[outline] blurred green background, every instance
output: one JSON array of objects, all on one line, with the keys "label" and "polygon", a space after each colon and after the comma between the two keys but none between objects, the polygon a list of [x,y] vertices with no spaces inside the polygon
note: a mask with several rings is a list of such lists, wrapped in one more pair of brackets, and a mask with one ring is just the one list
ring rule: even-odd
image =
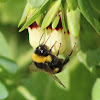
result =
[{"label": "blurred green background", "polygon": [[[18,30],[18,24],[22,15],[26,2],[26,0],[9,0],[6,2],[1,2],[7,0],[1,0],[0,7],[0,100],[100,100],[100,78],[99,80],[100,74],[100,37],[96,32],[93,27],[89,24],[83,16],[81,16],[81,26],[80,39],[80,43],[81,49],[77,56],[71,58],[70,62],[67,64],[67,68],[61,73],[57,75],[58,77],[67,88],[65,89],[61,86],[53,79],[46,74],[42,72],[33,73],[29,72],[28,67],[31,63],[32,61],[31,57],[33,53],[33,50],[28,41],[28,34],[27,30],[22,31],[24,32],[19,33]],[[93,5],[94,0],[90,0],[94,10],[95,10],[97,16],[100,20],[100,13],[99,6],[97,6]],[[96,0],[98,2],[100,2],[100,1]]]}]

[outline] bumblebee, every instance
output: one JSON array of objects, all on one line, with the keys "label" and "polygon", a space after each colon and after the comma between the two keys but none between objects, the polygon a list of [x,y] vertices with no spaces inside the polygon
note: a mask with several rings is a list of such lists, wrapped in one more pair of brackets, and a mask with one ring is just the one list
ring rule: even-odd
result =
[{"label": "bumblebee", "polygon": [[[57,77],[55,74],[60,73],[62,70],[65,64],[67,64],[69,62],[69,58],[71,55],[73,51],[73,48],[72,50],[68,56],[67,56],[65,60],[58,58],[59,52],[61,46],[61,42],[60,45],[59,49],[56,55],[51,54],[52,48],[53,48],[56,43],[55,41],[55,43],[51,48],[49,51],[47,48],[46,44],[47,40],[45,43],[40,44],[40,43],[39,41],[39,45],[35,50],[34,54],[32,56],[33,62],[31,66],[29,67],[31,71],[32,70],[35,71],[39,70],[43,70],[44,71],[50,75],[59,83],[65,88],[65,87],[62,83]],[[36,66],[32,66],[33,64]],[[48,37],[47,41],[49,39]]]}]

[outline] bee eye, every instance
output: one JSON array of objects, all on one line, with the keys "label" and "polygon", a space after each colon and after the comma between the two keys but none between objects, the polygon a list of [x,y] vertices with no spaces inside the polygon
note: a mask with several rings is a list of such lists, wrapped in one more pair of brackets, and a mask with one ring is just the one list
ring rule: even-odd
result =
[{"label": "bee eye", "polygon": [[43,50],[41,50],[41,53],[43,53]]},{"label": "bee eye", "polygon": [[37,48],[40,49],[40,47]]}]

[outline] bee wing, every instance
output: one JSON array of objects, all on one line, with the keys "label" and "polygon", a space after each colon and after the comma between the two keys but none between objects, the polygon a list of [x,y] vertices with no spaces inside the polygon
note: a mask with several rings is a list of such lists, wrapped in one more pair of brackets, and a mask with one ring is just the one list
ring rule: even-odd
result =
[{"label": "bee wing", "polygon": [[66,88],[63,84],[57,77],[55,74],[54,75],[51,69],[48,65],[47,63],[46,69],[48,73],[49,71],[49,75],[50,75],[60,84],[65,88]]},{"label": "bee wing", "polygon": [[37,72],[41,71],[41,69],[37,68],[35,64],[34,63],[33,61],[32,63],[29,67],[29,69],[30,71]]}]

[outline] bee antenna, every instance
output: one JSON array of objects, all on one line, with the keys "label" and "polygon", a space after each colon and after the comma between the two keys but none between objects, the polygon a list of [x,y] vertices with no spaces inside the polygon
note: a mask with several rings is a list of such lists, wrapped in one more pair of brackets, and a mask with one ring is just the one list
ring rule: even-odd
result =
[{"label": "bee antenna", "polygon": [[49,36],[44,44],[46,44],[46,43],[50,37],[52,35],[49,35]]},{"label": "bee antenna", "polygon": [[39,41],[39,46],[41,41],[41,40],[44,34],[45,33],[43,33]]}]

